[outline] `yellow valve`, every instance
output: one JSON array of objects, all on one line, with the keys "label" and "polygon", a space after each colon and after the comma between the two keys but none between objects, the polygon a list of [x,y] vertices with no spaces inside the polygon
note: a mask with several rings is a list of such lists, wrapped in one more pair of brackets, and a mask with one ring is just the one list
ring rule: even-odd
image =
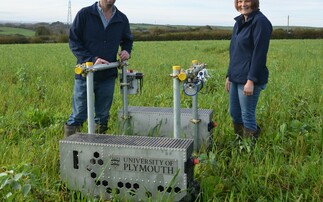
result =
[{"label": "yellow valve", "polygon": [[178,71],[182,68],[179,66],[173,66],[173,70],[176,70]]},{"label": "yellow valve", "polygon": [[81,66],[77,66],[74,70],[75,74],[78,74],[79,75],[83,73],[83,68]]},{"label": "yellow valve", "polygon": [[197,65],[198,64],[198,60],[192,60],[192,64],[195,65]]},{"label": "yellow valve", "polygon": [[187,77],[187,74],[183,71],[181,71],[178,75],[178,79],[181,81],[185,81]]},{"label": "yellow valve", "polygon": [[93,62],[87,62],[85,63],[86,67],[88,67],[93,66]]}]

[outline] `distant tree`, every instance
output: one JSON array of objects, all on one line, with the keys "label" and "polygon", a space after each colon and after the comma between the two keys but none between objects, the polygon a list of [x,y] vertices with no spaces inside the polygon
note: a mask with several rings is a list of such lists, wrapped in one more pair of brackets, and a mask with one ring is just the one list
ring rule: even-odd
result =
[{"label": "distant tree", "polygon": [[38,36],[47,36],[51,35],[51,30],[47,27],[43,26],[40,26],[36,27],[35,31],[35,35]]},{"label": "distant tree", "polygon": [[212,30],[212,27],[208,25],[207,26],[206,24],[205,29],[210,30]]}]

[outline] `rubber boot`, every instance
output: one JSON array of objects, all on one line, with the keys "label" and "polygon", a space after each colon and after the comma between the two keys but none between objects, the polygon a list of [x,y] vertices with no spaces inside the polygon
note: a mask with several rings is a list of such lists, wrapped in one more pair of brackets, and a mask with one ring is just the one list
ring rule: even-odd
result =
[{"label": "rubber boot", "polygon": [[243,124],[241,124],[233,123],[234,128],[234,132],[238,137],[238,138],[242,139],[244,136],[244,128]]},{"label": "rubber boot", "polygon": [[105,134],[108,129],[107,125],[103,125],[97,124],[95,126],[95,132],[99,134]]},{"label": "rubber boot", "polygon": [[65,138],[74,134],[81,131],[81,126],[72,126],[65,124],[64,127],[64,136]]},{"label": "rubber boot", "polygon": [[260,135],[261,131],[261,129],[258,125],[257,128],[257,130],[256,131],[248,129],[249,128],[244,128],[244,136],[247,137],[251,138],[254,146],[254,144],[255,144],[257,140]]}]

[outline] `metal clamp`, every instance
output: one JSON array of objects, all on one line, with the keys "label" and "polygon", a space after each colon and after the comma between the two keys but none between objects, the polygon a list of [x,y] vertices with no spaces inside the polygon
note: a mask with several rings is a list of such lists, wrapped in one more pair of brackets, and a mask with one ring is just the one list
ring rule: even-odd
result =
[{"label": "metal clamp", "polygon": [[201,122],[201,119],[191,119],[191,121],[193,124],[197,124]]}]

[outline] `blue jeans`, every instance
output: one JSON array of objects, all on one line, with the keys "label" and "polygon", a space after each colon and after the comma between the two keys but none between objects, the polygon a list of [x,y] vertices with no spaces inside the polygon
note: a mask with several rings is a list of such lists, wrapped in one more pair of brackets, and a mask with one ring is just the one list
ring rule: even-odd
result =
[{"label": "blue jeans", "polygon": [[254,91],[252,96],[248,96],[243,94],[244,84],[239,84],[231,82],[230,87],[229,96],[230,94],[230,113],[232,120],[233,123],[238,124],[243,124],[245,128],[249,129],[253,131],[257,131],[256,114],[256,110],[257,104],[261,90],[265,89],[266,85],[267,84],[261,85],[255,85],[254,87]]},{"label": "blue jeans", "polygon": [[[110,109],[112,105],[115,85],[115,78],[113,77],[103,81],[94,82],[94,94],[95,110],[94,108],[95,114],[95,123],[101,125],[107,125],[110,113]],[[83,124],[87,119],[87,95],[86,82],[85,80],[75,79],[74,86],[74,91],[72,103],[73,107],[72,112],[66,124],[68,125],[79,126]]]}]

